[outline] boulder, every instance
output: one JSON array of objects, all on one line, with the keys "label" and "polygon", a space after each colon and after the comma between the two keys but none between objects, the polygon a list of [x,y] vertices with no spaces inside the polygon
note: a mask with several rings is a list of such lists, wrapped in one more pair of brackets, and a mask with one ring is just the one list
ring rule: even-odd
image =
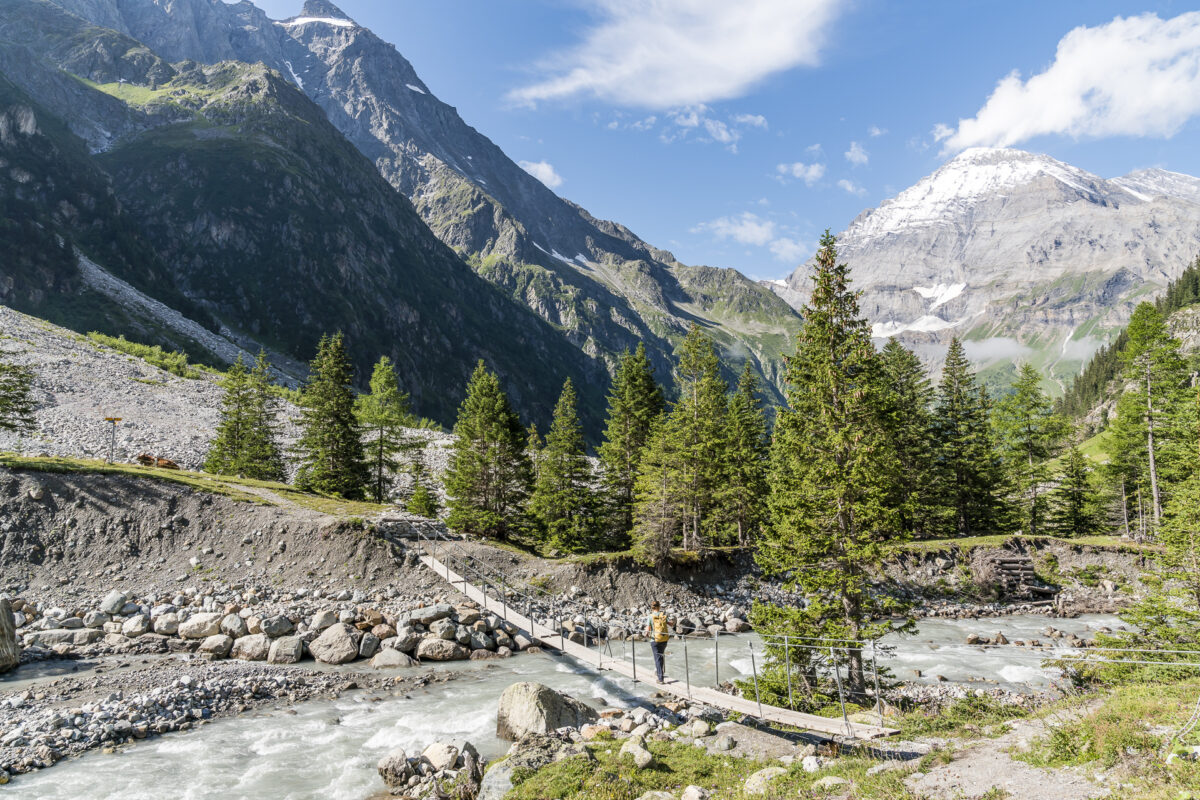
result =
[{"label": "boulder", "polygon": [[144,614],[138,614],[124,621],[122,625],[122,635],[132,638],[135,638],[150,632],[151,626],[150,618]]},{"label": "boulder", "polygon": [[127,602],[127,598],[124,593],[114,590],[108,594],[100,604],[99,609],[103,614],[114,615],[119,614]]},{"label": "boulder", "polygon": [[641,736],[631,736],[621,747],[619,753],[622,756],[627,756],[631,757],[636,767],[643,770],[653,762],[653,756],[644,746]]},{"label": "boulder", "polygon": [[85,627],[92,628],[103,628],[104,624],[110,621],[109,615],[103,612],[95,611],[90,611],[85,614],[83,618],[83,623]]},{"label": "boulder", "polygon": [[6,598],[0,598],[0,673],[10,671],[18,665],[22,648],[17,640],[15,629],[15,622],[10,601]]},{"label": "boulder", "polygon": [[416,649],[416,658],[437,661],[464,660],[470,657],[470,652],[467,648],[452,641],[433,637],[422,639]]},{"label": "boulder", "polygon": [[411,652],[420,642],[422,637],[410,626],[403,626],[397,629],[394,639],[389,646],[397,650],[407,652]]},{"label": "boulder", "polygon": [[496,644],[488,634],[480,632],[473,632],[470,637],[470,646],[476,650],[496,650]]},{"label": "boulder", "polygon": [[221,621],[220,626],[220,632],[233,638],[239,638],[245,636],[249,633],[247,624],[245,620],[237,614],[232,613],[224,616]]},{"label": "boulder", "polygon": [[352,661],[358,657],[358,643],[355,638],[356,630],[345,623],[335,623],[324,630],[319,637],[309,643],[309,650],[315,659],[324,663],[335,664],[343,664]]},{"label": "boulder", "polygon": [[173,613],[165,613],[154,619],[153,624],[153,629],[155,633],[167,636],[172,636],[178,633],[180,623],[177,614]]},{"label": "boulder", "polygon": [[511,747],[506,757],[492,766],[484,776],[476,800],[501,800],[513,787],[513,775],[519,773],[529,774],[553,762],[577,756],[594,763],[594,756],[580,743],[574,743],[568,738],[555,735],[538,735],[534,734],[523,738]]},{"label": "boulder", "polygon": [[436,742],[426,747],[422,754],[422,758],[430,764],[436,772],[454,768],[459,758],[459,748],[454,742]]},{"label": "boulder", "polygon": [[303,658],[304,646],[303,642],[298,636],[283,636],[272,641],[267,658],[268,662],[274,664],[292,664],[297,663]]},{"label": "boulder", "polygon": [[802,759],[801,764],[803,770],[808,773],[817,772],[821,767],[823,763],[822,759],[818,756],[814,755],[807,755]]},{"label": "boulder", "polygon": [[375,669],[395,668],[416,666],[417,662],[406,654],[398,650],[386,648],[379,651],[371,660],[370,666]]},{"label": "boulder", "polygon": [[434,622],[429,626],[429,630],[432,635],[441,639],[453,641],[456,637],[458,626],[448,619],[442,619]]},{"label": "boulder", "polygon": [[737,618],[731,618],[726,620],[725,624],[725,628],[728,632],[735,633],[740,633],[749,631],[751,628],[750,624],[744,620]]},{"label": "boulder", "polygon": [[233,637],[223,634],[215,634],[204,639],[199,648],[199,652],[205,657],[212,659],[222,659],[228,657],[234,643]]},{"label": "boulder", "polygon": [[680,796],[680,800],[709,800],[711,794],[705,789],[696,785],[690,785],[685,788]]},{"label": "boulder", "polygon": [[380,644],[380,639],[371,632],[362,633],[362,637],[359,643],[359,656],[363,658],[370,658],[378,651]]},{"label": "boulder", "polygon": [[450,604],[437,604],[430,606],[412,610],[403,614],[398,618],[398,622],[415,622],[422,625],[427,626],[438,620],[449,618],[455,612]]},{"label": "boulder", "polygon": [[578,727],[598,719],[596,711],[579,701],[539,683],[524,682],[509,685],[500,697],[497,724],[497,735],[502,739],[515,741],[529,734],[546,734],[563,727]]},{"label": "boulder", "polygon": [[382,623],[374,626],[370,629],[370,633],[377,637],[381,641],[395,637],[397,633],[395,628],[388,624]]},{"label": "boulder", "polygon": [[748,795],[765,795],[768,793],[769,785],[772,781],[788,771],[782,767],[767,767],[754,773],[747,779],[743,788],[744,793]]},{"label": "boulder", "polygon": [[812,784],[813,788],[824,790],[829,790],[849,785],[850,781],[844,778],[830,775],[819,779]]},{"label": "boulder", "polygon": [[396,789],[406,787],[409,779],[415,774],[408,760],[406,752],[401,748],[395,748],[377,762],[377,770],[387,786]]},{"label": "boulder", "polygon": [[178,629],[178,634],[181,638],[190,639],[204,639],[219,634],[221,621],[224,615],[216,613],[200,613],[192,616],[180,623]]},{"label": "boulder", "polygon": [[262,620],[260,624],[261,629],[264,634],[273,639],[291,634],[294,630],[294,626],[290,619],[283,615],[277,615]]},{"label": "boulder", "polygon": [[332,610],[324,610],[314,615],[311,626],[313,630],[322,631],[338,623],[338,616],[336,612]]},{"label": "boulder", "polygon": [[235,641],[231,651],[231,658],[247,661],[265,661],[268,657],[272,644],[271,640],[264,634],[252,634],[239,638]]}]

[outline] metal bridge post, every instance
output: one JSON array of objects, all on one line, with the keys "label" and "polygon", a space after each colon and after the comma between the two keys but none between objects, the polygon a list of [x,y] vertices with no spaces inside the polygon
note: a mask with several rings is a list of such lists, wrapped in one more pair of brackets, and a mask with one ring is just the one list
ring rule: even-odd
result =
[{"label": "metal bridge post", "polygon": [[879,677],[877,664],[876,645],[875,639],[871,641],[871,651],[872,669],[874,680],[876,705],[876,709],[878,713],[881,727],[883,726],[883,703],[879,686]]},{"label": "metal bridge post", "polygon": [[790,660],[790,643],[786,634],[784,638],[785,656],[786,666],[789,704],[789,708],[794,710],[794,705],[792,683],[792,676]]},{"label": "metal bridge post", "polygon": [[839,667],[838,666],[834,648],[830,646],[830,655],[833,660],[834,671],[837,684],[839,699],[843,720],[846,726],[847,734],[853,737],[853,731],[849,722],[845,707],[845,701]]},{"label": "metal bridge post", "polygon": [[714,645],[714,685],[719,687],[720,683],[719,678],[719,632],[713,635]]},{"label": "metal bridge post", "polygon": [[638,681],[637,676],[636,653],[636,640],[631,639],[630,643],[632,658],[632,666],[633,680],[636,684]]},{"label": "metal bridge post", "polygon": [[691,693],[690,684],[690,671],[688,657],[687,638],[685,634],[683,638],[683,645],[685,661],[685,677],[688,695],[690,697]]},{"label": "metal bridge post", "polygon": [[758,713],[760,720],[762,717],[762,710],[757,675],[757,671],[752,642],[748,642],[748,647],[751,659],[752,671],[754,682],[756,702],[758,706]]}]

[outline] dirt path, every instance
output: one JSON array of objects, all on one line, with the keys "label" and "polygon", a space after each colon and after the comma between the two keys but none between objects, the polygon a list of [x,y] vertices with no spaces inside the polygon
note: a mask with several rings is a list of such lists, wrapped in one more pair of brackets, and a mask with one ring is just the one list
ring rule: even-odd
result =
[{"label": "dirt path", "polygon": [[1082,771],[1072,768],[1042,769],[1012,758],[1011,751],[1026,749],[1033,740],[1048,733],[1052,726],[1063,721],[1062,716],[1041,720],[1019,720],[1011,723],[1009,732],[997,738],[979,740],[956,752],[950,763],[935,767],[926,773],[915,773],[904,781],[911,792],[931,800],[957,800],[961,798],[981,798],[996,789],[1002,790],[1007,800],[1083,800],[1108,796],[1109,790],[1090,781]]}]

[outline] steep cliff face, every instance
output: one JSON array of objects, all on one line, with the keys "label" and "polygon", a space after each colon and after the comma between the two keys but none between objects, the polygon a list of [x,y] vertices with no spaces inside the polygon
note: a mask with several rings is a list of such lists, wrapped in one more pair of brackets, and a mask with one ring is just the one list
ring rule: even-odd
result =
[{"label": "steep cliff face", "polygon": [[[476,271],[563,332],[576,347],[609,363],[623,350],[645,340],[662,379],[668,376],[674,346],[694,320],[706,326],[734,361],[750,358],[768,381],[769,391],[777,400],[782,351],[799,322],[793,310],[766,289],[730,270],[721,281],[694,283],[697,272],[678,263],[671,254],[648,245],[621,225],[596,219],[534,179],[430,91],[407,60],[395,48],[357,24],[331,3],[310,0],[297,18],[275,22],[248,2],[231,5],[215,0],[62,0],[60,5],[136,37],[170,61],[190,59],[206,63],[222,59],[266,63],[300,88],[325,111],[333,125],[374,163],[386,180],[404,194],[438,237],[470,262]],[[751,306],[754,312],[744,319],[736,309]]]},{"label": "steep cliff face", "polygon": [[[838,238],[839,254],[852,268],[856,285],[863,290],[863,307],[877,337],[898,336],[937,361],[951,335],[966,338],[980,362],[1004,370],[1017,358],[1033,360],[1061,382],[1073,376],[1091,353],[1123,326],[1137,301],[1163,287],[1200,252],[1200,179],[1149,169],[1110,181],[1050,158],[1016,150],[976,148],[964,152],[926,178],[876,208],[863,212]],[[807,288],[807,268],[800,268],[778,292],[798,304]]]}]

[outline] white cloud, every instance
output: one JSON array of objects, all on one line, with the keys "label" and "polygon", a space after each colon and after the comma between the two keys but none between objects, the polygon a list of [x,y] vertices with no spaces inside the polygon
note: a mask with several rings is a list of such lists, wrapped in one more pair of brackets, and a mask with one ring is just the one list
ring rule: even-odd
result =
[{"label": "white cloud", "polygon": [[834,0],[700,0],[585,0],[600,18],[577,46],[567,49],[540,65],[545,79],[509,93],[509,98],[523,105],[587,94],[616,104],[665,109],[739,97],[766,77],[795,67],[817,65],[829,26],[845,5]]},{"label": "white cloud", "polygon": [[954,129],[943,123],[936,123],[931,132],[931,133],[935,142],[939,142],[954,135]]},{"label": "white cloud", "polygon": [[866,189],[847,179],[842,179],[837,182],[838,187],[851,194],[858,196],[862,196],[867,193]]},{"label": "white cloud", "polygon": [[847,161],[856,166],[862,166],[867,164],[869,160],[869,155],[859,142],[851,142],[850,148],[844,155]]},{"label": "white cloud", "polygon": [[795,263],[804,259],[814,248],[793,238],[781,237],[769,242],[769,249],[776,258],[782,261]]},{"label": "white cloud", "polygon": [[744,212],[740,215],[720,218],[698,225],[692,232],[708,232],[722,239],[730,239],[742,244],[761,246],[767,245],[775,237],[775,222],[761,218],[750,212]]},{"label": "white cloud", "polygon": [[523,161],[519,161],[519,166],[531,175],[539,180],[549,188],[556,189],[564,183],[564,179],[557,172],[551,164],[545,161],[535,162]]},{"label": "white cloud", "polygon": [[708,134],[713,140],[723,144],[733,144],[740,138],[740,134],[732,130],[723,122],[712,119],[704,119],[704,127]]},{"label": "white cloud", "polygon": [[776,171],[782,176],[790,176],[804,181],[806,185],[811,187],[824,176],[826,168],[823,163],[815,162],[810,164],[802,162],[796,162],[789,164],[779,164]]},{"label": "white cloud", "polygon": [[888,132],[887,129],[881,128],[877,126],[873,125],[869,127],[868,132],[869,136],[873,138],[879,137],[884,135]]},{"label": "white cloud", "polygon": [[763,115],[749,114],[739,114],[734,117],[733,121],[741,125],[749,127],[757,127],[765,129],[769,127],[766,119]]},{"label": "white cloud", "polygon": [[1200,12],[1190,12],[1165,20],[1152,13],[1133,17],[1119,17],[1101,26],[1075,28],[1060,40],[1054,62],[1044,71],[1024,81],[1016,71],[1001,79],[989,99],[973,118],[963,119],[945,140],[944,151],[952,152],[973,146],[1011,146],[1040,135],[1059,134],[1079,139],[1113,136],[1145,136],[1170,137],[1200,111]]},{"label": "white cloud", "polygon": [[[737,143],[742,137],[744,127],[767,128],[767,121],[760,115],[752,115],[742,114],[723,120],[714,115],[712,109],[704,103],[668,110],[665,116],[673,126],[660,132],[660,139],[667,143],[686,138],[693,132],[699,132],[696,141],[716,142],[724,145],[732,152],[737,153]],[[657,117],[651,115],[641,122],[629,126],[638,130],[645,130],[656,122]]]}]

